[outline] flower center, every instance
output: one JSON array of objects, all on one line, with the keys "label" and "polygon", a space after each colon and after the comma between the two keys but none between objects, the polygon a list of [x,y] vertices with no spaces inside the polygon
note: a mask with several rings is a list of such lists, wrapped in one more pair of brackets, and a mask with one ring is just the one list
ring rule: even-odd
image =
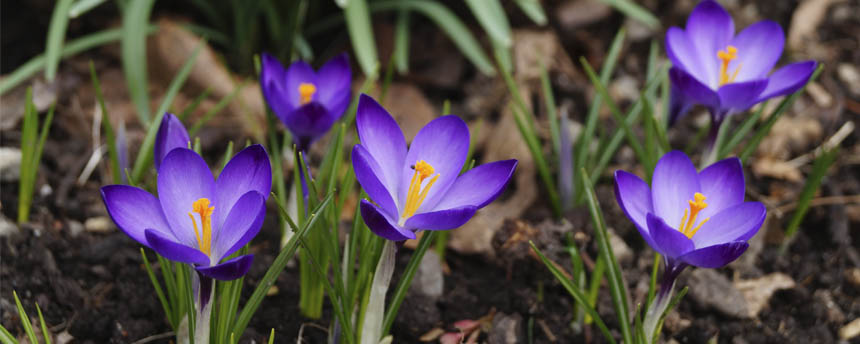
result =
[{"label": "flower center", "polygon": [[412,177],[408,191],[406,203],[400,218],[398,225],[403,226],[408,218],[414,215],[425,199],[431,187],[439,177],[439,173],[435,174],[423,188],[421,186],[425,179],[426,179],[435,173],[434,168],[429,164],[423,160],[420,160],[411,168],[415,171]]},{"label": "flower center", "polygon": [[728,71],[728,67],[731,61],[737,58],[737,48],[731,45],[727,45],[726,50],[721,50],[717,52],[717,56],[721,61],[719,86],[721,86],[733,82],[737,76],[741,67],[739,65],[730,76]]},{"label": "flower center", "polygon": [[702,194],[698,192],[694,194],[694,200],[689,200],[689,209],[685,209],[685,213],[681,220],[678,230],[684,234],[689,238],[692,238],[695,234],[710,218],[705,218],[698,226],[694,227],[698,213],[702,210],[707,207],[707,203],[703,201],[707,198]]},{"label": "flower center", "polygon": [[[192,204],[192,211],[188,213],[193,225],[198,244],[200,251],[204,253],[208,256],[211,254],[211,239],[212,235],[211,224],[211,217],[215,207],[210,207],[210,201],[206,198],[200,198]],[[202,233],[199,229],[193,213],[199,214],[200,218]]]},{"label": "flower center", "polygon": [[311,83],[301,83],[298,88],[300,99],[300,105],[308,104],[312,99],[313,96],[316,91],[315,85]]}]

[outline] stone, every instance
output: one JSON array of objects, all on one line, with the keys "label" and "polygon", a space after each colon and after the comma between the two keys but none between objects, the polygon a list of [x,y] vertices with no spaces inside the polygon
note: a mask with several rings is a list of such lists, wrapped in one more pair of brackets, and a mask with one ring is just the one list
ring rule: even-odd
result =
[{"label": "stone", "polygon": [[19,180],[20,176],[20,168],[22,157],[22,153],[20,149],[12,147],[0,147],[0,181],[7,182],[15,182]]},{"label": "stone", "polygon": [[825,307],[825,312],[828,322],[833,323],[840,324],[845,321],[845,313],[840,309],[838,304],[836,303],[830,290],[822,289],[814,291],[813,297],[818,305]]},{"label": "stone", "polygon": [[749,317],[756,317],[759,312],[767,305],[773,293],[779,290],[794,288],[796,284],[790,276],[780,272],[775,272],[759,278],[738,281],[733,284],[741,293],[746,301],[747,308]]},{"label": "stone", "polygon": [[860,288],[860,268],[853,268],[851,269],[847,270],[844,272],[846,280],[850,283],[855,287]]},{"label": "stone", "polygon": [[849,340],[854,338],[860,335],[860,318],[857,318],[841,328],[839,331],[839,335],[842,340]]},{"label": "stone", "polygon": [[84,226],[85,230],[89,232],[105,233],[110,231],[112,227],[112,222],[110,218],[106,216],[100,216],[96,217],[89,218],[85,221]]},{"label": "stone", "polygon": [[73,220],[71,220],[67,223],[68,231],[71,237],[76,237],[85,230],[85,227],[81,222]]},{"label": "stone", "polygon": [[747,304],[747,302],[742,293],[723,275],[712,269],[695,269],[689,275],[688,281],[689,289],[688,295],[696,302],[704,308],[713,309],[725,315],[737,318],[748,318],[750,313]]},{"label": "stone", "polygon": [[6,237],[17,234],[19,232],[19,228],[16,223],[2,215],[0,215],[0,237]]},{"label": "stone", "polygon": [[567,31],[573,30],[599,21],[610,15],[612,8],[604,2],[595,0],[575,0],[573,1],[568,1],[558,6],[556,13],[557,19],[561,27]]},{"label": "stone", "polygon": [[619,264],[625,264],[631,262],[633,258],[633,252],[632,250],[621,237],[617,235],[613,230],[608,231],[609,235],[609,241],[614,255]]},{"label": "stone", "polygon": [[837,67],[837,73],[839,80],[846,84],[848,90],[855,96],[860,97],[860,72],[856,66],[852,64],[848,63],[840,63]]},{"label": "stone", "polygon": [[440,258],[435,251],[428,250],[422,258],[412,284],[410,287],[410,292],[436,300],[442,296],[444,288],[444,282],[443,269]]},{"label": "stone", "polygon": [[490,344],[509,344],[524,343],[525,341],[524,329],[522,316],[517,313],[510,315],[503,313],[497,313],[493,319],[492,326],[489,332],[487,342]]}]

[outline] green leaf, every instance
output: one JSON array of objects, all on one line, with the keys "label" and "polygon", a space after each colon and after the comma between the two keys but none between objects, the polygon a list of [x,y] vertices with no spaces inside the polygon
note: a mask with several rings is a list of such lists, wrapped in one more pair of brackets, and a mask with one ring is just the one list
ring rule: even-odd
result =
[{"label": "green leaf", "polygon": [[374,36],[371,24],[370,14],[365,0],[350,0],[344,9],[344,14],[350,39],[358,62],[365,76],[372,75],[378,67],[379,63]]},{"label": "green leaf", "polygon": [[233,100],[244,87],[245,85],[243,82],[235,86],[232,92],[220,100],[215,106],[210,109],[193,125],[189,131],[189,135],[192,136],[196,134],[203,126],[217,114],[221,112],[226,106],[230,104]]},{"label": "green leaf", "polygon": [[150,125],[150,115],[147,73],[146,67],[147,63],[146,54],[146,31],[154,0],[131,0],[123,15],[121,50],[123,68],[130,96],[137,108],[137,115],[144,127]]},{"label": "green leaf", "polygon": [[513,0],[527,16],[535,23],[540,26],[547,25],[547,17],[539,1],[537,0]]},{"label": "green leaf", "polygon": [[807,211],[814,196],[831,165],[833,165],[838,157],[839,148],[838,146],[822,153],[815,161],[813,165],[812,171],[808,177],[801,192],[798,197],[797,206],[793,215],[785,231],[785,246],[796,233]]},{"label": "green leaf", "polygon": [[5,344],[19,344],[19,343],[11,333],[1,324],[0,325],[0,343]]},{"label": "green leaf", "polygon": [[660,28],[660,20],[643,7],[630,0],[600,0],[603,2],[613,7],[627,16],[639,21],[652,29],[656,29]]},{"label": "green leaf", "polygon": [[[143,248],[140,248],[140,253],[144,263],[144,267],[147,274],[156,292],[158,298],[167,318],[174,330],[176,330],[178,323],[174,324],[172,320],[176,317],[172,314],[172,310],[165,296],[164,292],[153,271],[150,263],[146,256]],[[166,267],[162,266],[162,270]]]},{"label": "green leaf", "polygon": [[63,44],[68,24],[69,17],[67,15],[72,4],[72,0],[58,0],[55,5],[48,31],[48,35],[46,41],[46,47],[45,51],[46,61],[45,77],[48,82],[53,82],[56,76],[58,65],[60,61]]},{"label": "green leaf", "polygon": [[404,74],[408,72],[409,57],[409,33],[410,13],[406,10],[400,10],[398,14],[395,30],[394,50],[392,54],[397,71],[401,74]]},{"label": "green leaf", "polygon": [[425,231],[399,280],[394,292],[391,302],[386,311],[383,323],[383,336],[389,333],[393,324],[399,309],[405,297],[414,276],[426,251],[435,240],[438,231]]},{"label": "green leaf", "polygon": [[503,8],[499,0],[464,0],[482,27],[489,35],[492,40],[498,43],[503,47],[508,48],[512,46],[510,25],[509,24]]},{"label": "green leaf", "polygon": [[109,157],[109,161],[113,184],[122,184],[122,171],[120,170],[119,157],[116,145],[116,140],[112,124],[111,125],[110,117],[107,111],[101,89],[100,82],[96,73],[94,64],[92,60],[90,60],[90,72],[94,90],[96,97],[102,116],[103,131],[105,132],[106,139],[106,143],[108,147]]},{"label": "green leaf", "polygon": [[68,12],[68,17],[74,19],[107,1],[105,0],[78,0],[71,6]]},{"label": "green leaf", "polygon": [[15,301],[19,317],[25,332],[27,335],[31,343],[38,343],[36,336],[31,323],[29,317],[24,309],[22,304],[18,296],[16,291],[13,290],[13,294]]}]

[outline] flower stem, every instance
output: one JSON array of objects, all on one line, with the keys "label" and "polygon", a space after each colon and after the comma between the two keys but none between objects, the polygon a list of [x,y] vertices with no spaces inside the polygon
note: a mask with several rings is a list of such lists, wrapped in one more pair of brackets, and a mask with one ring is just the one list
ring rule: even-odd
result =
[{"label": "flower stem", "polygon": [[686,264],[680,263],[676,263],[671,259],[665,256],[664,263],[664,269],[660,287],[655,298],[648,307],[643,324],[646,342],[649,343],[656,343],[658,335],[662,326],[662,320],[674,293],[674,288],[676,279],[686,266]]},{"label": "flower stem", "polygon": [[365,310],[364,319],[361,330],[361,338],[360,343],[365,344],[374,344],[378,343],[383,335],[383,318],[385,314],[385,296],[388,290],[394,270],[396,259],[396,243],[392,241],[386,240],[375,271],[370,291],[369,301]]}]

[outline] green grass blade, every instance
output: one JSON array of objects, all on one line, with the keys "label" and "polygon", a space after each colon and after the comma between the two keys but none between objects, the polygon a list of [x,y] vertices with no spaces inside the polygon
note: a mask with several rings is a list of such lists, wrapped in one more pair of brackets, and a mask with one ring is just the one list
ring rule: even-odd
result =
[{"label": "green grass blade", "polygon": [[492,63],[468,28],[453,12],[443,5],[435,1],[425,0],[399,1],[401,0],[381,0],[370,3],[370,8],[372,11],[381,10],[406,9],[420,13],[433,21],[453,42],[464,55],[485,75],[494,75],[495,71]]},{"label": "green grass blade", "polygon": [[20,319],[25,332],[27,335],[31,343],[38,343],[36,336],[31,323],[29,317],[24,309],[22,304],[17,294],[17,292],[13,290],[13,294],[15,301],[18,313]]},{"label": "green grass blade", "polygon": [[540,76],[544,102],[549,120],[549,124],[555,155],[560,161],[562,159],[559,155],[561,150],[559,120],[556,103],[548,73],[543,63],[540,63]]},{"label": "green grass blade", "polygon": [[119,156],[116,144],[116,140],[110,118],[106,108],[99,80],[96,73],[93,61],[91,60],[89,65],[92,83],[98,104],[101,110],[102,116],[103,131],[105,132],[106,139],[106,143],[108,147],[109,157],[109,161],[113,183],[118,184],[122,183],[122,173],[119,162]]},{"label": "green grass blade", "polygon": [[137,109],[137,115],[144,127],[150,124],[150,115],[146,61],[146,29],[154,2],[154,0],[132,0],[124,11],[122,31],[121,50],[123,69],[125,75],[130,96]]},{"label": "green grass blade", "polygon": [[188,106],[186,106],[180,114],[178,114],[179,121],[185,122],[188,118],[199,106],[212,92],[213,88],[211,86],[208,87],[196,97],[194,99]]},{"label": "green grass blade", "polygon": [[217,114],[221,112],[227,105],[229,105],[244,87],[247,84],[241,83],[235,87],[232,92],[220,100],[217,104],[204,114],[189,130],[189,135],[193,136],[210,120]]},{"label": "green grass blade", "polygon": [[55,5],[49,27],[45,50],[46,62],[45,77],[48,82],[53,82],[55,78],[59,63],[61,58],[61,54],[69,19],[67,15],[72,4],[72,0],[58,0]]},{"label": "green grass blade", "polygon": [[537,0],[513,0],[527,16],[535,23],[540,26],[546,25],[548,20],[546,15],[539,1]]},{"label": "green grass blade", "polygon": [[108,0],[78,0],[71,5],[68,12],[68,17],[72,19],[76,18],[85,13],[88,12],[98,6],[107,1]]},{"label": "green grass blade", "polygon": [[630,0],[600,0],[603,2],[613,7],[627,16],[639,21],[652,29],[656,29],[660,28],[660,21],[649,11],[635,2]]},{"label": "green grass blade", "polygon": [[[151,282],[156,292],[157,296],[164,311],[166,317],[171,324],[172,328],[175,330],[177,329],[178,323],[174,323],[173,320],[175,317],[169,304],[162,288],[156,277],[149,261],[146,256],[143,248],[140,248],[140,252],[144,263],[144,267]],[[161,269],[166,269],[163,265]]]},{"label": "green grass blade", "polygon": [[379,63],[374,36],[371,24],[370,14],[366,0],[350,0],[344,9],[344,14],[349,35],[358,63],[366,77],[374,73]]},{"label": "green grass blade", "polygon": [[798,195],[797,206],[793,215],[785,231],[785,243],[788,243],[791,238],[795,235],[805,215],[809,208],[811,201],[819,187],[830,166],[834,164],[838,156],[839,148],[835,147],[823,153],[815,160],[811,174],[809,175],[799,196]]},{"label": "green grass blade", "polygon": [[740,159],[745,163],[779,118],[805,89],[812,82],[816,79],[824,67],[823,64],[818,64],[818,66],[804,86],[800,89],[784,99],[774,111],[768,117],[766,123],[759,129],[756,132],[752,139],[746,145],[740,155]]},{"label": "green grass blade", "polygon": [[[287,262],[294,256],[295,252],[298,247],[299,241],[307,233],[309,229],[314,227],[321,216],[319,216],[332,202],[333,194],[328,194],[315,209],[309,213],[309,219],[305,222],[301,228],[296,231],[287,244],[282,249],[257,286],[252,294],[249,298],[235,322],[232,332],[240,336],[246,328],[251,318],[262,302],[264,297],[269,289],[286,266]],[[277,197],[272,197],[278,204],[281,216],[289,219],[289,216],[279,202]]]},{"label": "green grass blade", "polygon": [[42,337],[45,339],[45,343],[47,344],[51,344],[52,343],[51,339],[52,335],[47,327],[47,325],[44,319],[43,315],[39,306],[38,303],[35,303],[40,322],[41,329],[42,333]]},{"label": "green grass blade", "polygon": [[554,263],[544,256],[544,254],[537,248],[533,242],[529,241],[532,249],[539,257],[543,263],[550,271],[580,306],[592,318],[606,339],[611,343],[616,343],[611,333],[594,308],[590,305],[581,289],[570,280],[556,267]]},{"label": "green grass blade", "polygon": [[132,171],[133,181],[139,182],[147,168],[152,163],[153,153],[153,148],[158,129],[165,112],[186,80],[190,73],[198,55],[202,48],[206,44],[204,40],[195,49],[190,58],[186,61],[172,81],[168,88],[163,100],[155,114],[155,121],[148,127],[146,135],[137,155]]},{"label": "green grass blade", "polygon": [[383,336],[387,335],[390,331],[400,307],[412,282],[414,276],[426,251],[434,241],[438,231],[425,231],[410,259],[408,264],[400,278],[392,296],[390,305],[386,311],[383,322]]},{"label": "green grass blade", "polygon": [[19,342],[15,338],[5,327],[0,324],[0,343],[5,344],[19,344]]},{"label": "green grass blade", "polygon": [[400,10],[398,14],[395,30],[395,38],[393,56],[396,69],[398,73],[403,74],[408,73],[409,57],[409,47],[410,43],[409,38],[410,12],[406,10]]},{"label": "green grass blade", "polygon": [[742,121],[740,125],[736,128],[730,138],[720,148],[718,154],[718,160],[719,160],[727,156],[744,138],[755,125],[761,117],[765,108],[766,108],[768,102],[766,101],[759,105],[759,109]]},{"label": "green grass blade", "polygon": [[482,28],[487,32],[491,39],[506,48],[511,47],[512,43],[510,26],[501,3],[497,0],[463,0],[470,9],[472,13],[477,19]]},{"label": "green grass blade", "polygon": [[600,250],[600,254],[606,262],[607,281],[609,285],[613,301],[617,314],[620,330],[625,343],[632,343],[632,333],[630,328],[629,309],[629,303],[627,293],[627,288],[622,276],[620,267],[613,253],[609,239],[604,218],[595,193],[589,182],[590,181],[586,169],[581,169],[581,176],[583,185],[589,185],[585,191],[586,199],[591,217],[595,230],[595,234]]}]

